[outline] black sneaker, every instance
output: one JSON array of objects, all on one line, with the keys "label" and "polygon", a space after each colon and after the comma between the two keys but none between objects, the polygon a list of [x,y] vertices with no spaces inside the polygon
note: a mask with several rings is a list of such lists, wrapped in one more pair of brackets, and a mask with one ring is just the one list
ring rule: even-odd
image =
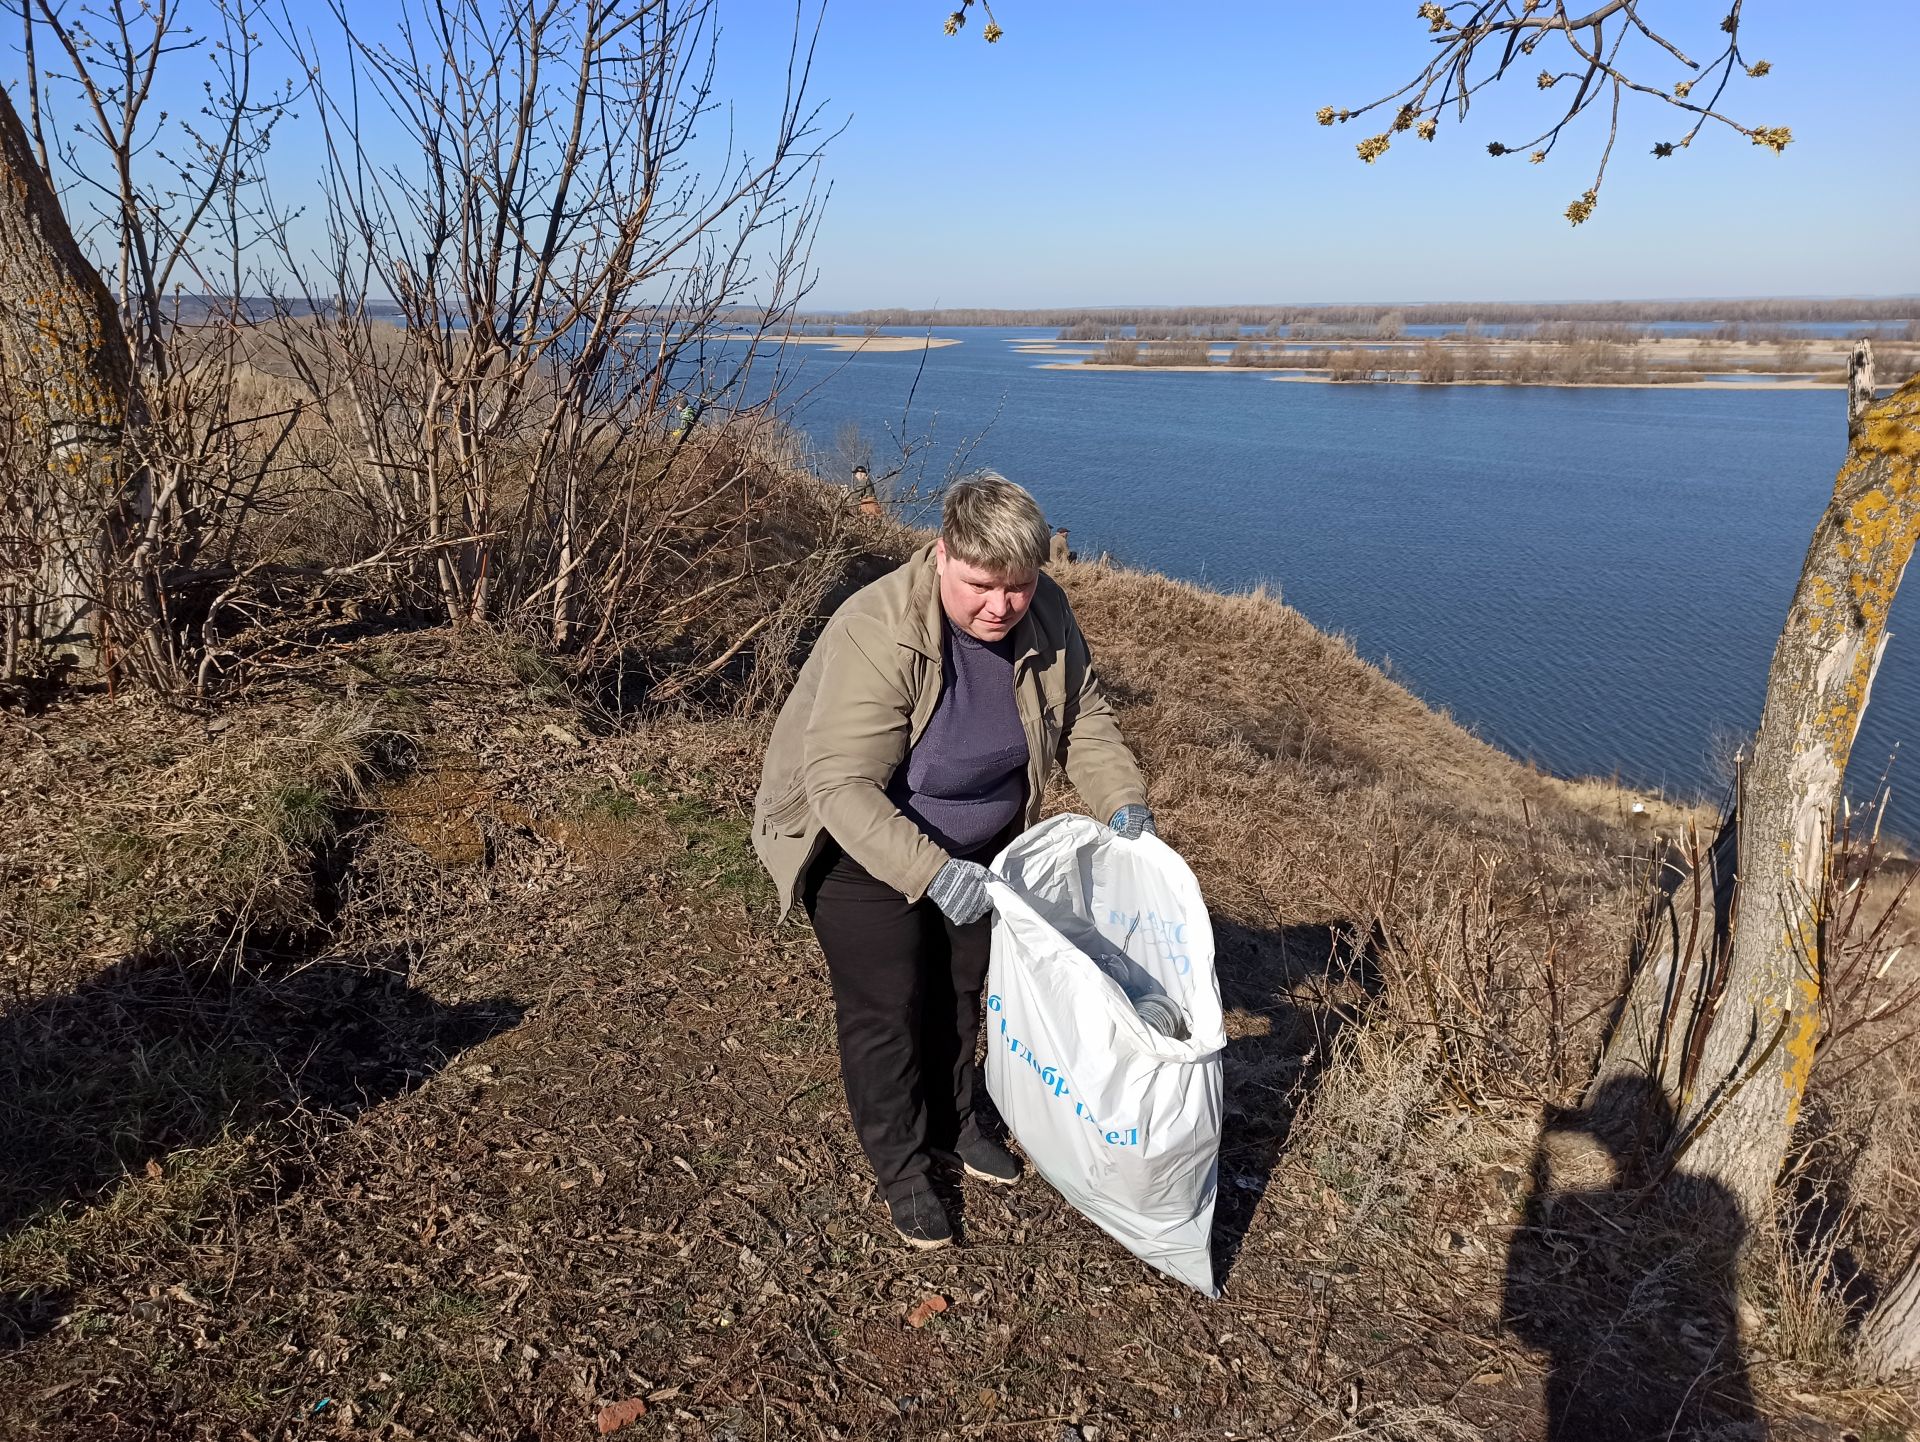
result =
[{"label": "black sneaker", "polygon": [[996,1185],[1011,1186],[1017,1183],[1023,1174],[1021,1164],[1010,1152],[984,1135],[960,1142],[957,1153],[965,1173],[969,1176]]},{"label": "black sneaker", "polygon": [[922,1249],[933,1249],[948,1246],[952,1240],[951,1226],[943,1205],[927,1182],[920,1180],[912,1185],[905,1195],[888,1203],[891,1220],[902,1239],[910,1245]]}]

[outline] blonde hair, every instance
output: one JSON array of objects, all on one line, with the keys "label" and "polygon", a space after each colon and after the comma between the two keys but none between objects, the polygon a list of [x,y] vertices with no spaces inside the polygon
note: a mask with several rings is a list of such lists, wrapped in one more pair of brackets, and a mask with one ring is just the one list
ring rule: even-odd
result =
[{"label": "blonde hair", "polygon": [[1041,510],[1029,492],[998,473],[986,471],[952,485],[943,503],[941,535],[950,556],[1006,579],[1038,571],[1049,557],[1050,531]]}]

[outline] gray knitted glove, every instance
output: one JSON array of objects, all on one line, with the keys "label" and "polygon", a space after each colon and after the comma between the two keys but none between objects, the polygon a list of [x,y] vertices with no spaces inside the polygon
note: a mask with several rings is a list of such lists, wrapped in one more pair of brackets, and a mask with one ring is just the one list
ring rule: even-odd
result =
[{"label": "gray knitted glove", "polygon": [[967,925],[979,919],[989,911],[991,906],[985,883],[989,873],[985,867],[977,863],[955,858],[948,861],[935,876],[926,894],[955,925]]},{"label": "gray knitted glove", "polygon": [[1150,810],[1145,804],[1128,804],[1118,809],[1109,822],[1110,828],[1125,840],[1137,840],[1143,833],[1157,836],[1157,830]]}]

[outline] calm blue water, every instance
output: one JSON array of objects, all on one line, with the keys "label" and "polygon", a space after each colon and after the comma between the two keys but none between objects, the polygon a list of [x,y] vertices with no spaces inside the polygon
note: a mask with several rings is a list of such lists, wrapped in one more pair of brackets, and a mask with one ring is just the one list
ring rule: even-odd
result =
[{"label": "calm blue water", "polygon": [[[1811,532],[1846,449],[1841,391],[1441,388],[1283,383],[1252,375],[1055,371],[1013,345],[1055,331],[952,330],[963,343],[921,354],[843,355],[796,346],[786,353],[783,397],[793,420],[828,456],[850,423],[874,446],[876,475],[898,463],[901,437],[920,447],[906,478],[937,486],[951,472],[990,465],[1029,487],[1083,555],[1110,549],[1117,559],[1229,590],[1267,581],[1319,627],[1348,635],[1361,653],[1491,741],[1560,775],[1602,774],[1685,793],[1715,789],[1714,753],[1756,725],[1771,651]],[[1920,632],[1903,634],[1915,602],[1903,596],[1849,779],[1856,801],[1870,794],[1894,746],[1920,728]],[[1896,786],[1887,826],[1920,837],[1920,808]]]}]

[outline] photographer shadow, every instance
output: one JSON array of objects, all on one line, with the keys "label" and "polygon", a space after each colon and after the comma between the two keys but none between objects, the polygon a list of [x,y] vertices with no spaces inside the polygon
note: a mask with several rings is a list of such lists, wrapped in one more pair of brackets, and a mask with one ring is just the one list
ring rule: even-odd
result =
[{"label": "photographer shadow", "polygon": [[1377,948],[1360,925],[1344,920],[1257,930],[1217,918],[1214,923],[1215,965],[1224,1009],[1264,1020],[1267,1030],[1230,1038],[1223,1060],[1223,1116],[1213,1234],[1215,1284],[1224,1285],[1239,1256],[1299,1109],[1322,1076],[1340,1031],[1359,1019],[1382,983],[1371,956]]},{"label": "photographer shadow", "polygon": [[[216,1144],[231,1140],[235,1155],[254,1148],[255,1132],[308,1140],[416,1087],[469,1048],[518,1024],[523,1010],[507,998],[447,1005],[409,984],[399,958],[366,957],[216,966],[173,958],[132,957],[65,991],[0,1014],[0,1242],[40,1228],[38,1243],[6,1249],[17,1264],[0,1275],[0,1351],[18,1348],[52,1327],[66,1311],[73,1291],[64,1278],[90,1270],[89,1214],[114,1209],[116,1242],[141,1252],[140,1205],[116,1205],[127,1187],[198,1189],[202,1182],[244,1190],[286,1180],[285,1166],[262,1153],[238,1164],[235,1178],[221,1180]],[[161,1193],[155,1206],[170,1208],[170,1193]]]},{"label": "photographer shadow", "polygon": [[1598,1442],[1603,1439],[1712,1437],[1726,1442],[1768,1435],[1755,1407],[1740,1340],[1735,1264],[1748,1230],[1740,1205],[1727,1188],[1703,1176],[1664,1171],[1661,1160],[1674,1120],[1662,1093],[1644,1077],[1616,1077],[1603,1084],[1586,1107],[1548,1110],[1534,1154],[1524,1216],[1507,1256],[1502,1323],[1516,1338],[1547,1355],[1546,1442]]}]

